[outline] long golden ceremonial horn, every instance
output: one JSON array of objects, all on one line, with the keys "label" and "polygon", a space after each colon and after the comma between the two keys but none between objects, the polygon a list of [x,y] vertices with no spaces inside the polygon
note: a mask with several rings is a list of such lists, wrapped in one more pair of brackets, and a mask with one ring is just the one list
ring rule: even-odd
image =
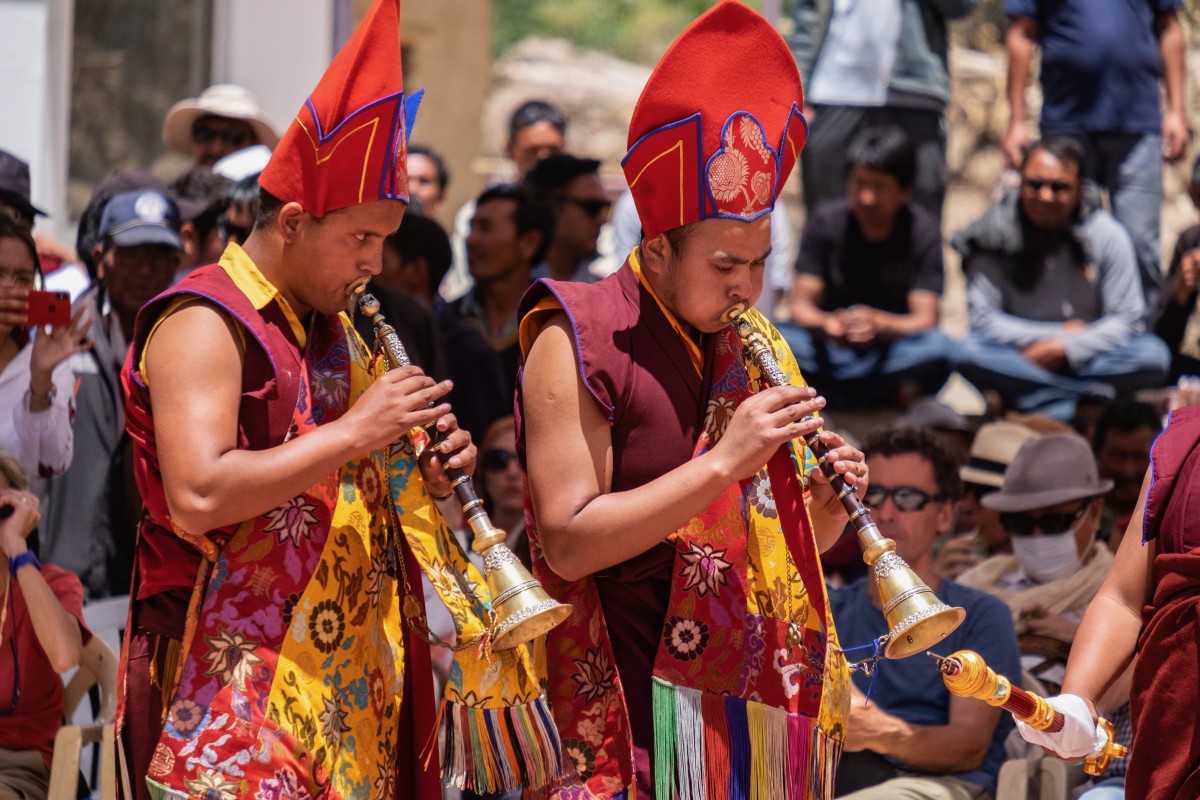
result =
[{"label": "long golden ceremonial horn", "polygon": [[[553,599],[506,545],[506,533],[493,524],[474,489],[472,479],[462,469],[446,467],[446,472],[473,533],[472,550],[482,556],[484,564],[483,575],[488,590],[495,619],[491,645],[495,650],[507,650],[542,636],[567,618],[573,608]],[[411,365],[411,360],[395,331],[381,315],[379,301],[368,292],[359,299],[360,310],[370,318],[375,329],[377,345],[381,347],[390,369]],[[434,445],[440,440],[441,432],[434,432]]]},{"label": "long golden ceremonial horn", "polygon": [[[884,653],[887,658],[902,658],[927,650],[958,627],[965,617],[965,609],[945,605],[895,551],[894,541],[882,535],[852,486],[836,473],[832,464],[826,459],[828,448],[820,441],[818,430],[804,436],[804,442],[817,458],[817,462],[846,510],[858,536],[864,560],[873,572],[889,631]],[[742,342],[744,358],[757,366],[765,381],[774,387],[790,383],[780,368],[764,335],[740,317],[747,309],[746,303],[736,303],[722,315],[722,321],[731,324]]]}]

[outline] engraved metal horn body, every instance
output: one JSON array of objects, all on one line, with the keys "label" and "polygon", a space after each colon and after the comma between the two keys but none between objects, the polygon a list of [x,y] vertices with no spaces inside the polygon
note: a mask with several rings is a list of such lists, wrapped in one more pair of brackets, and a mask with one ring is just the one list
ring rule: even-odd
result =
[{"label": "engraved metal horn body", "polygon": [[[472,550],[482,556],[484,564],[483,576],[491,598],[492,609],[495,616],[491,645],[495,650],[506,650],[540,637],[566,619],[572,608],[553,599],[506,545],[506,533],[493,524],[474,489],[471,477],[460,469],[447,467],[446,472],[473,534]],[[377,344],[384,353],[389,369],[412,365],[411,361],[397,334],[380,313],[380,303],[370,294],[363,294],[359,300],[360,310],[370,318],[375,329]],[[445,435],[432,431],[435,445]]]},{"label": "engraved metal horn body", "polygon": [[[872,571],[889,630],[884,653],[887,658],[902,658],[927,650],[954,630],[965,618],[965,609],[945,605],[895,551],[894,541],[882,535],[852,486],[836,473],[832,464],[826,458],[828,448],[820,441],[818,431],[804,436],[805,443],[817,458],[819,467],[828,479],[856,530],[865,561]],[[748,307],[740,302],[727,310],[721,319],[732,325],[743,345],[743,357],[757,366],[765,381],[771,385],[784,385],[789,382],[779,366],[765,337],[741,317]]]}]

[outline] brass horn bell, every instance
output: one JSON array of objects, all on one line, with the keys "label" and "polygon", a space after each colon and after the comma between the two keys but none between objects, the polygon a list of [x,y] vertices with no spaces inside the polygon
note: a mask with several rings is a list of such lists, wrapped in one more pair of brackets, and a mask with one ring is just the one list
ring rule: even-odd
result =
[{"label": "brass horn bell", "polygon": [[484,564],[483,575],[490,597],[495,620],[492,647],[497,650],[510,649],[544,635],[568,617],[572,608],[553,599],[505,544],[505,533],[492,525],[486,513],[468,518],[474,534],[472,549],[483,557]]},{"label": "brass horn bell", "polygon": [[887,658],[903,658],[928,650],[959,626],[966,616],[964,608],[946,606],[896,552],[894,541],[879,534],[872,522],[869,531],[875,534],[872,538],[865,530],[859,530],[860,543],[863,547],[863,558],[872,572],[889,631],[884,653]]}]

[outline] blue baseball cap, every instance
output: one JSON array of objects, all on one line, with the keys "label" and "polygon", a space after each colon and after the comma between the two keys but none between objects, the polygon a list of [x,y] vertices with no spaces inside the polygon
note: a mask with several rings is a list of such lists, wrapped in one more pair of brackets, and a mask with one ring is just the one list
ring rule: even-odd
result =
[{"label": "blue baseball cap", "polygon": [[181,222],[180,212],[176,203],[166,195],[153,189],[142,189],[114,195],[105,206],[101,218],[100,237],[110,239],[119,247],[130,247],[148,244],[157,244],[182,249],[179,233]]}]

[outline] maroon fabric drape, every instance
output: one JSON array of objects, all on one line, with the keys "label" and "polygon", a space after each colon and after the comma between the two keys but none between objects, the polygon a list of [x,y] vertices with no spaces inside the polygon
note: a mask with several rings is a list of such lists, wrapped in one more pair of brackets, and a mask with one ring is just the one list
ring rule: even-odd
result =
[{"label": "maroon fabric drape", "polygon": [[1132,800],[1166,798],[1200,798],[1200,716],[1197,711],[1200,694],[1197,679],[1200,668],[1200,616],[1200,555],[1166,554],[1157,556],[1154,565],[1155,592],[1151,605],[1145,609],[1143,630],[1138,643],[1139,653],[1131,690],[1131,711],[1133,734],[1126,784],[1126,797]]}]

